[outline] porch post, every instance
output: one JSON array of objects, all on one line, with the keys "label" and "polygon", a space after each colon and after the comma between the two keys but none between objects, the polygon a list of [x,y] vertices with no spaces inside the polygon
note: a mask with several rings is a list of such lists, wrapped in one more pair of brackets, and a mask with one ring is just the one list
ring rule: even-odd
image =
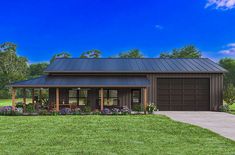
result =
[{"label": "porch post", "polygon": [[143,89],[144,93],[143,91],[144,95],[144,114],[146,114],[147,100],[147,88],[145,88]]},{"label": "porch post", "polygon": [[26,110],[26,90],[27,89],[23,88],[23,112],[27,111]]},{"label": "porch post", "polygon": [[41,105],[42,102],[42,88],[39,88],[39,101]]},{"label": "porch post", "polygon": [[100,89],[101,101],[101,105],[100,110],[103,111],[104,101],[104,96],[103,91],[104,93],[103,88]]},{"label": "porch post", "polygon": [[31,91],[32,95],[31,93],[32,99],[32,103],[34,106],[34,88],[32,88],[32,93]]},{"label": "porch post", "polygon": [[16,89],[14,88],[12,88],[12,110],[15,110],[15,103],[16,93]]},{"label": "porch post", "polygon": [[59,88],[56,88],[56,111],[59,112]]}]

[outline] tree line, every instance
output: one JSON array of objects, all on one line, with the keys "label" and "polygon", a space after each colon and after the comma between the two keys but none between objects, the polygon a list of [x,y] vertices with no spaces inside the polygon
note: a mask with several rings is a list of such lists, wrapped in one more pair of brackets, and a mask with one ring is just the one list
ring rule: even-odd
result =
[{"label": "tree line", "polygon": [[[25,80],[33,78],[42,75],[45,68],[57,58],[70,58],[73,56],[68,52],[61,52],[54,55],[51,59],[49,63],[39,63],[29,64],[28,59],[17,54],[17,46],[13,43],[7,42],[0,45],[0,98],[10,98],[9,88],[9,84],[10,84],[16,81]],[[229,58],[224,58],[219,61],[219,65],[220,65],[229,71],[229,72],[225,74],[224,79],[225,97],[230,98],[226,102],[230,103],[234,103],[235,101],[235,59]],[[202,56],[201,51],[193,45],[188,45],[182,48],[174,49],[169,52],[162,52],[158,58],[201,58]],[[147,57],[138,49],[131,49],[131,50],[117,54],[116,56],[110,56],[110,58],[142,58]],[[82,53],[79,57],[82,58],[102,58],[102,53],[100,50],[94,49]]]}]

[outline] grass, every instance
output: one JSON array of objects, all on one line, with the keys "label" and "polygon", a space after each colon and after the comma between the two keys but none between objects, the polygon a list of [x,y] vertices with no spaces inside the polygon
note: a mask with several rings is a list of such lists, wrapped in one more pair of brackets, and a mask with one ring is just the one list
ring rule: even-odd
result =
[{"label": "grass", "polygon": [[152,115],[140,116],[142,115],[131,115],[126,116],[33,116],[24,117],[24,116],[14,117],[4,116],[0,117],[0,154],[52,154],[183,154],[196,154],[194,155],[203,154],[207,155],[211,154],[215,155],[228,154],[233,154],[235,151],[235,142],[222,137],[205,129],[190,125],[176,122],[164,116]]},{"label": "grass", "polygon": [[[10,99],[0,99],[0,107],[3,106],[8,106],[12,105],[12,100]],[[17,99],[16,98],[16,102],[21,102],[24,100],[21,98]],[[32,102],[32,99],[28,98],[27,100],[26,98],[27,103]]]},{"label": "grass", "polygon": [[228,113],[235,114],[235,103],[233,103],[233,104],[229,106],[230,110],[230,112]]},{"label": "grass", "polygon": [[231,105],[230,104],[230,109],[234,111],[235,111],[235,103]]}]

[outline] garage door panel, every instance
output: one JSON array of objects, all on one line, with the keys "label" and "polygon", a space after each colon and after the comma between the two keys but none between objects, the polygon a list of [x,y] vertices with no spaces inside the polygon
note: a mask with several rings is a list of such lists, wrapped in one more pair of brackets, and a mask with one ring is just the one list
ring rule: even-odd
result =
[{"label": "garage door panel", "polygon": [[180,100],[181,102],[182,98],[182,95],[171,95],[170,100],[175,101]]},{"label": "garage door panel", "polygon": [[161,95],[168,94],[170,93],[170,89],[159,89],[160,92],[157,94]]},{"label": "garage door panel", "polygon": [[207,90],[208,88],[208,86],[206,85],[197,85],[197,89],[201,89],[204,90],[202,89]]},{"label": "garage door panel", "polygon": [[188,95],[190,94],[185,95],[184,93],[183,97],[185,101],[194,101],[196,97],[194,96],[196,95],[190,95],[192,94]]},{"label": "garage door panel", "polygon": [[167,100],[158,100],[158,105],[170,105],[169,99]]},{"label": "garage door panel", "polygon": [[199,106],[203,106],[206,105],[206,106],[210,103],[203,101],[196,101],[198,102],[194,102]]},{"label": "garage door panel", "polygon": [[188,89],[186,91],[184,90],[183,92],[185,95],[190,94],[188,95],[192,94],[195,94],[195,89]]},{"label": "garage door panel", "polygon": [[197,111],[206,111],[204,110],[208,107],[206,106],[198,106],[197,109]]},{"label": "garage door panel", "polygon": [[169,100],[170,96],[171,95],[161,95],[157,97],[159,98],[157,99],[162,100]]},{"label": "garage door panel", "polygon": [[183,84],[183,80],[181,79],[172,79],[171,82],[171,89],[182,89],[183,85],[181,84]]},{"label": "garage door panel", "polygon": [[197,84],[202,85],[207,85],[209,81],[208,79],[196,79],[197,83]]},{"label": "garage door panel", "polygon": [[202,90],[198,90],[197,94],[202,95],[200,94],[204,94],[208,95],[209,93],[209,89],[204,89]]},{"label": "garage door panel", "polygon": [[171,108],[171,110],[178,111],[183,111],[183,107],[181,106],[176,105],[172,105]]},{"label": "garage door panel", "polygon": [[197,95],[197,99],[198,101],[202,101],[207,100],[208,95]]},{"label": "garage door panel", "polygon": [[174,95],[178,95],[176,94],[182,95],[182,89],[174,89],[176,90],[171,90],[171,92],[170,93]]},{"label": "garage door panel", "polygon": [[166,111],[170,109],[170,105],[160,105],[157,107],[163,111]]},{"label": "garage door panel", "polygon": [[195,111],[196,110],[193,106],[189,105],[184,105],[182,108],[183,111]]},{"label": "garage door panel", "polygon": [[191,89],[189,90],[194,89],[195,89],[195,86],[193,85],[185,85],[184,84],[183,89],[186,90]]},{"label": "garage door panel", "polygon": [[157,79],[157,94],[158,106],[159,110],[164,110],[181,111],[179,110],[188,111],[195,111],[199,110],[202,111],[209,110],[210,99],[209,98],[210,92],[209,83],[210,85],[209,79],[183,79],[185,78],[179,79],[180,78],[174,79],[169,79],[171,78],[167,79]]}]

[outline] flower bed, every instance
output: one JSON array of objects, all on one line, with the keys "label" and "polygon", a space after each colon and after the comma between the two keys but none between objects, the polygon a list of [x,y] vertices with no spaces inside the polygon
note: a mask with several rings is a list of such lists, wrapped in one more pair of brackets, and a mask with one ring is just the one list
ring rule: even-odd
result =
[{"label": "flower bed", "polygon": [[[138,114],[142,114],[141,112],[133,113],[131,111],[127,106],[125,106],[121,108],[104,108],[103,112],[98,109],[91,111],[91,109],[85,108],[80,109],[80,108],[73,109],[67,108],[63,108],[58,112],[51,110],[48,111],[47,109],[40,109],[36,111],[34,106],[31,104],[27,104],[25,108],[25,112],[23,112],[23,108],[22,104],[18,103],[14,111],[11,106],[8,106],[0,107],[0,115],[7,116],[29,116],[46,115],[50,116],[63,115],[119,115]],[[153,111],[157,108],[153,105],[155,104],[150,104],[149,106],[148,104],[147,110],[149,114],[153,113]]]}]

